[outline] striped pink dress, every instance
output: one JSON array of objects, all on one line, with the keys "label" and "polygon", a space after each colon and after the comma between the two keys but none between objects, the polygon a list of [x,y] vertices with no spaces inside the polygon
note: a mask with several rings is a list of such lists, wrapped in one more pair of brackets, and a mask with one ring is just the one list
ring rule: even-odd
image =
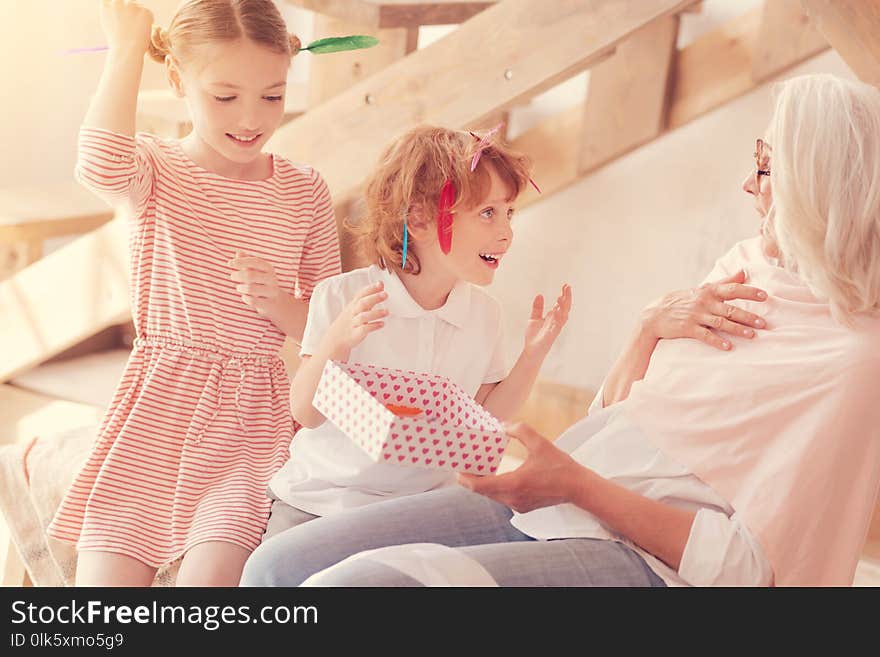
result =
[{"label": "striped pink dress", "polygon": [[273,263],[281,287],[307,300],[316,282],[341,271],[337,231],[328,189],[317,172],[274,155],[272,177],[258,181],[231,180],[199,167],[185,155],[178,142],[140,133],[135,139],[104,130],[83,128],[80,134],[77,174],[81,182],[110,203],[127,206],[131,216],[131,302],[137,338],[121,381],[105,417],[91,455],[69,489],[48,530],[52,537],[76,543],[78,549],[122,553],[155,567],[174,561],[197,543],[222,540],[252,550],[259,544],[271,504],[266,495],[267,481],[286,461],[294,429],[289,407],[289,380],[278,354],[285,335],[241,300],[228,263],[238,249]]}]

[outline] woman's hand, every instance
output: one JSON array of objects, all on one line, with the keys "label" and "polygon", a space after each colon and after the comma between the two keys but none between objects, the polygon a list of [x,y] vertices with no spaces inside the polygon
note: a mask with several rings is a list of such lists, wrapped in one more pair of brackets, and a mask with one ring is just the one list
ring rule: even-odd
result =
[{"label": "woman's hand", "polygon": [[352,300],[340,313],[331,325],[323,339],[322,344],[333,359],[346,360],[351,350],[362,342],[368,335],[384,326],[382,319],[388,315],[387,309],[375,307],[387,298],[383,283],[379,282],[366,287],[359,291]]},{"label": "woman's hand", "polygon": [[526,447],[528,453],[522,465],[512,472],[493,476],[458,474],[458,480],[461,485],[473,491],[491,498],[521,513],[570,501],[578,480],[589,472],[548,440],[522,422],[509,425],[505,424],[505,432]]},{"label": "woman's hand", "polygon": [[722,350],[731,349],[731,342],[719,336],[718,332],[751,338],[756,335],[755,329],[766,329],[766,322],[760,317],[724,302],[736,299],[746,299],[756,301],[766,301],[767,295],[763,290],[745,285],[746,275],[742,269],[733,276],[692,289],[669,293],[646,308],[642,315],[642,329],[655,339],[688,338],[696,339]]},{"label": "woman's hand", "polygon": [[553,308],[545,316],[543,312],[544,300],[542,295],[536,296],[534,300],[531,315],[526,328],[525,337],[524,354],[542,359],[546,356],[568,319],[572,301],[571,287],[565,283],[562,288],[562,292]]},{"label": "woman's hand", "polygon": [[123,49],[134,49],[140,53],[146,52],[151,36],[153,21],[153,13],[147,8],[135,2],[124,0],[103,0],[101,10],[101,22],[111,51]]},{"label": "woman's hand", "polygon": [[278,282],[273,265],[266,260],[237,251],[235,257],[228,264],[235,269],[230,275],[231,280],[237,282],[236,289],[245,303],[255,309],[259,314],[264,315],[270,314],[284,294]]}]

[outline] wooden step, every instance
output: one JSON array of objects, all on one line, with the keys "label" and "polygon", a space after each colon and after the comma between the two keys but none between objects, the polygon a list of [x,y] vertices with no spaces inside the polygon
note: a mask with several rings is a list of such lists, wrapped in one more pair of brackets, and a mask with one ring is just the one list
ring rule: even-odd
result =
[{"label": "wooden step", "polygon": [[816,0],[802,0],[803,5],[812,20],[816,22],[819,31],[838,52],[847,64],[860,79],[876,86],[880,86],[880,6],[880,0],[850,0],[846,1]]},{"label": "wooden step", "polygon": [[130,353],[130,349],[115,349],[47,363],[21,374],[9,382],[20,389],[44,396],[77,403],[103,409],[108,406],[122,375]]},{"label": "wooden step", "polygon": [[[481,127],[491,116],[553,86],[605,58],[620,42],[640,27],[659,18],[676,13],[693,4],[693,0],[646,0],[636,3],[622,3],[609,0],[536,3],[526,0],[506,0],[480,13],[442,39],[405,57],[310,111],[279,130],[270,142],[270,148],[295,160],[308,162],[323,173],[337,204],[352,198],[376,161],[380,152],[395,136],[414,125],[425,122],[459,128]],[[521,40],[525,33],[539,48],[540,57]]]},{"label": "wooden step", "polygon": [[41,240],[91,231],[113,218],[113,209],[72,180],[68,183],[0,189],[0,243],[9,243],[19,241]]},{"label": "wooden step", "polygon": [[[13,378],[9,383],[18,389],[47,397],[79,403],[101,408],[107,408],[122,374],[132,349],[126,347],[109,349],[65,359],[48,362],[20,374]],[[287,340],[281,349],[280,356],[288,373],[292,376],[299,364],[298,347],[294,342]]]},{"label": "wooden step", "polygon": [[465,2],[458,0],[436,0],[432,2],[415,2],[411,0],[286,0],[291,4],[320,13],[376,28],[412,28],[424,25],[436,25],[459,24],[467,20],[496,3],[498,0],[491,0],[476,2]]},{"label": "wooden step", "polygon": [[[537,380],[528,399],[514,419],[527,424],[548,439],[555,440],[568,428],[586,416],[589,407],[595,395],[594,391],[546,380]],[[511,441],[504,455],[516,461],[521,461],[527,453],[524,447],[517,441]]]},{"label": "wooden step", "polygon": [[[611,141],[591,157],[584,157],[583,147],[575,135],[588,135],[582,128],[591,108],[590,89],[586,101],[542,121],[512,141],[514,147],[532,155],[536,180],[540,181],[545,197],[569,186],[637,146],[645,143],[732,101],[829,47],[810,21],[803,20],[799,0],[775,0],[762,7],[757,7],[703,35],[677,52],[673,57],[668,100],[665,107],[654,115],[664,117],[660,129],[630,133],[631,124],[626,131],[606,132]],[[525,207],[543,198],[527,188],[517,204]],[[619,65],[614,55],[599,66],[613,69]],[[593,108],[592,115],[617,113],[616,109]],[[783,33],[783,45],[778,44],[770,35]],[[639,107],[626,108],[639,119]],[[626,46],[622,44],[620,51],[625,54]]]},{"label": "wooden step", "polygon": [[[71,180],[67,183],[0,189],[0,253],[5,254],[7,264],[0,263],[0,280],[43,257],[43,243],[48,239],[88,233],[113,218],[113,210],[103,202]],[[9,260],[10,254],[15,254],[14,260]]]},{"label": "wooden step", "polygon": [[41,363],[106,328],[127,321],[130,317],[128,290],[128,227],[125,217],[119,217],[85,236],[75,240],[0,283],[0,346],[0,383]]},{"label": "wooden step", "polygon": [[0,445],[10,445],[30,440],[36,436],[52,434],[78,427],[94,425],[99,422],[104,411],[104,407],[91,404],[65,400],[9,384],[1,384],[0,389]]}]

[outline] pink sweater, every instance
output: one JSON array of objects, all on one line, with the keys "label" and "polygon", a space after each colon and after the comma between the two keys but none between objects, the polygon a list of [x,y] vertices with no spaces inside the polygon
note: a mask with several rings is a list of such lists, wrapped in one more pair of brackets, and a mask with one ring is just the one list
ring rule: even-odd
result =
[{"label": "pink sweater", "polygon": [[859,318],[854,327],[846,328],[832,319],[828,303],[818,300],[796,275],[766,261],[757,238],[740,243],[715,265],[710,281],[746,268],[750,284],[766,290],[768,301],[735,303],[766,318],[769,328],[752,340],[733,338],[734,349],[726,353],[692,340],[665,340],[658,345],[644,380],[634,385],[625,412],[655,444],[720,493],[739,514],[760,542],[773,567],[776,585],[850,585],[870,522],[880,482],[880,318]]}]

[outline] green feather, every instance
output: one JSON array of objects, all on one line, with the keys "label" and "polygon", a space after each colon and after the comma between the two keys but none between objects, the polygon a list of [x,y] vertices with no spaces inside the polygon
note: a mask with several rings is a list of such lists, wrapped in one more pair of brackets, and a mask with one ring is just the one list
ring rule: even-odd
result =
[{"label": "green feather", "polygon": [[306,47],[301,49],[309,51],[314,54],[321,54],[352,50],[363,49],[372,47],[378,44],[379,40],[372,36],[356,35],[351,36],[323,38],[312,42]]}]

